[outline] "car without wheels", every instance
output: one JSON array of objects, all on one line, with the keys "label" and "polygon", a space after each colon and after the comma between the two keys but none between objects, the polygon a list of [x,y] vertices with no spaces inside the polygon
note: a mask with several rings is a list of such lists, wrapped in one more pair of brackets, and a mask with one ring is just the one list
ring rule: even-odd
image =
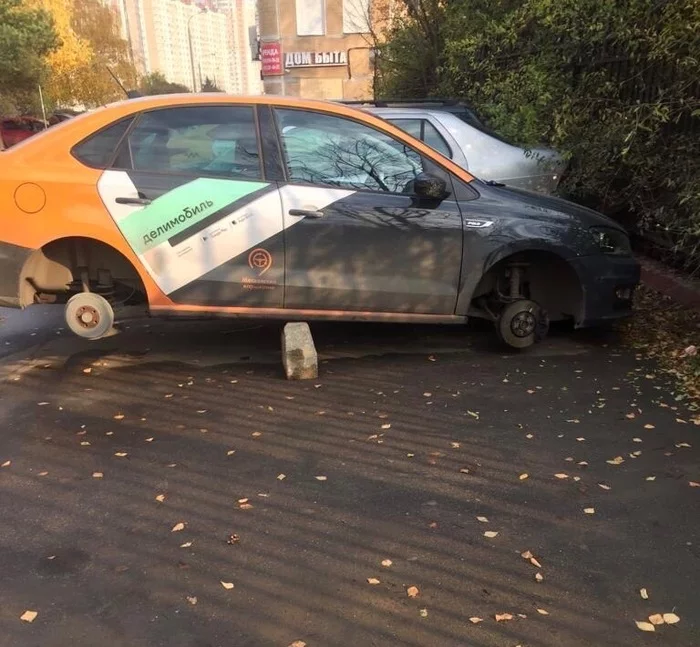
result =
[{"label": "car without wheels", "polygon": [[500,337],[513,348],[526,348],[545,335],[550,321],[569,320],[578,328],[629,316],[639,271],[624,230],[605,216],[563,200],[485,183],[434,149],[382,119],[345,105],[290,98],[187,94],[133,99],[85,113],[19,144],[0,155],[0,304],[21,307],[50,302],[64,308],[67,326],[83,338],[94,339],[110,334],[121,306],[141,299],[152,316],[203,316],[463,324],[472,316],[492,320]]}]

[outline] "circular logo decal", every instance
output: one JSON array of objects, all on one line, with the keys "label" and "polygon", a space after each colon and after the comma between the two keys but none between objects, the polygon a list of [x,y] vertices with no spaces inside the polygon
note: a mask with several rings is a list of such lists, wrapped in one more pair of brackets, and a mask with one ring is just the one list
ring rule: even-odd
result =
[{"label": "circular logo decal", "polygon": [[250,268],[258,272],[258,275],[261,276],[269,270],[273,263],[271,254],[266,250],[262,248],[256,248],[249,253],[248,262]]}]

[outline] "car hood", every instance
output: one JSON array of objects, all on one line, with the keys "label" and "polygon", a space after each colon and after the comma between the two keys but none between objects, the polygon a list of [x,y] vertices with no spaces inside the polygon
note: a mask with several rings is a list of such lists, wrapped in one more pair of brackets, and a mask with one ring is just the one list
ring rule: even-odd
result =
[{"label": "car hood", "polygon": [[625,228],[612,219],[592,209],[585,207],[564,199],[502,185],[495,186],[485,182],[477,181],[477,190],[488,200],[495,200],[512,204],[512,210],[517,211],[525,217],[563,221],[575,220],[579,224],[586,228],[600,226],[615,228],[626,233]]}]

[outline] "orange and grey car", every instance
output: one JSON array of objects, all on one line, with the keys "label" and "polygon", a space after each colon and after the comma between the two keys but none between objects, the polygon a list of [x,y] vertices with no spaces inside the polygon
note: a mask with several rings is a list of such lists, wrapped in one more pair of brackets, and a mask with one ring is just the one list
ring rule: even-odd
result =
[{"label": "orange and grey car", "polygon": [[565,201],[483,183],[426,145],[379,118],[343,105],[275,97],[243,98],[215,94],[162,96],[124,101],[81,115],[0,153],[0,304],[25,307],[38,302],[63,306],[70,329],[89,339],[110,333],[120,305],[142,299],[152,315],[201,315],[412,322],[463,323],[472,315],[493,320],[501,337],[513,347],[526,347],[545,334],[550,320],[570,319],[579,328],[629,314],[639,271],[624,230],[605,216]]}]

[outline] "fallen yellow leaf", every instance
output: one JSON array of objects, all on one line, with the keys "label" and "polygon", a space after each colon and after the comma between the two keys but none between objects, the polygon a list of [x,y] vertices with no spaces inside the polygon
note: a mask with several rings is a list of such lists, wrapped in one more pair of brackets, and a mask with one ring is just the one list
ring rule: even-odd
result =
[{"label": "fallen yellow leaf", "polygon": [[665,623],[670,624],[675,624],[679,622],[680,622],[680,617],[674,613],[664,613],[663,615],[663,619]]},{"label": "fallen yellow leaf", "polygon": [[114,417],[115,420],[121,420],[125,418],[124,414],[116,414]]},{"label": "fallen yellow leaf", "polygon": [[221,585],[226,589],[229,590],[234,588],[234,584],[230,582],[228,582],[220,581]]},{"label": "fallen yellow leaf", "polygon": [[235,454],[235,450],[228,450],[227,452],[227,456],[231,456],[231,455]]},{"label": "fallen yellow leaf", "polygon": [[187,601],[192,605],[196,605],[197,603],[197,597],[195,596],[187,596]]},{"label": "fallen yellow leaf", "polygon": [[589,514],[593,514],[595,513],[595,509],[593,507],[583,508],[584,513]]},{"label": "fallen yellow leaf", "polygon": [[527,560],[529,560],[533,558],[533,554],[528,550],[521,553],[521,557]]},{"label": "fallen yellow leaf", "polygon": [[568,478],[568,475],[564,473],[558,473],[554,475],[554,476],[559,479],[564,479]]},{"label": "fallen yellow leaf", "polygon": [[640,591],[640,595],[642,599],[646,600],[650,599],[649,598],[648,592],[646,588],[641,588]]},{"label": "fallen yellow leaf", "polygon": [[374,577],[369,577],[371,578],[367,578],[367,580],[368,584],[373,585],[378,585],[380,584],[380,580],[379,579]]},{"label": "fallen yellow leaf", "polygon": [[611,486],[601,483],[599,483],[598,486],[602,489],[606,490],[610,490],[611,488]]},{"label": "fallen yellow leaf", "polygon": [[489,521],[487,517],[483,516],[478,516],[476,517],[478,521],[484,523],[488,523]]},{"label": "fallen yellow leaf", "polygon": [[540,572],[537,572],[535,575],[535,580],[538,582],[542,582],[544,578]]},{"label": "fallen yellow leaf", "polygon": [[660,625],[665,623],[664,619],[662,615],[657,613],[658,614],[653,614],[649,616],[649,622],[654,625]]},{"label": "fallen yellow leaf", "polygon": [[529,559],[530,563],[538,568],[542,568],[542,566],[538,560],[534,557],[533,557]]},{"label": "fallen yellow leaf", "polygon": [[289,647],[306,647],[306,643],[300,640],[296,640],[294,641],[287,646]]},{"label": "fallen yellow leaf", "polygon": [[186,525],[182,522],[177,522],[179,523],[175,524],[171,530],[171,532],[176,532],[184,530],[185,526]]},{"label": "fallen yellow leaf", "polygon": [[635,621],[637,628],[643,631],[647,632],[651,632],[655,631],[655,629],[654,625],[648,622],[644,621]]},{"label": "fallen yellow leaf", "polygon": [[119,457],[125,457],[128,455],[127,452],[116,452],[114,455],[114,456]]},{"label": "fallen yellow leaf", "polygon": [[286,475],[282,473],[277,475],[277,480],[284,480],[286,477]]},{"label": "fallen yellow leaf", "polygon": [[262,435],[262,432],[260,432],[256,431],[251,434],[253,438],[254,437],[258,437]]},{"label": "fallen yellow leaf", "polygon": [[419,595],[419,591],[418,587],[414,586],[411,586],[407,588],[406,592],[408,597],[413,598],[417,597]]},{"label": "fallen yellow leaf", "polygon": [[190,541],[191,542],[186,542],[180,545],[180,548],[187,548],[192,546],[192,542]]},{"label": "fallen yellow leaf", "polygon": [[645,480],[648,481],[654,481],[656,480],[656,476],[647,476]]},{"label": "fallen yellow leaf", "polygon": [[428,612],[427,609],[423,608],[419,610],[419,615],[422,617],[426,617],[428,616]]},{"label": "fallen yellow leaf", "polygon": [[524,480],[528,478],[530,476],[526,473],[522,473],[524,474],[520,474],[519,479],[520,480]]},{"label": "fallen yellow leaf", "polygon": [[392,560],[388,559],[384,559],[383,561],[382,559],[381,565],[384,567],[388,567],[392,566]]},{"label": "fallen yellow leaf", "polygon": [[391,424],[390,423],[386,423],[381,425],[381,429],[389,429],[391,428]]},{"label": "fallen yellow leaf", "polygon": [[474,616],[469,618],[469,621],[474,624],[479,624],[477,623],[483,622],[483,619],[479,617]]},{"label": "fallen yellow leaf", "polygon": [[537,612],[542,615],[549,615],[549,614],[546,610],[541,608],[536,608]]},{"label": "fallen yellow leaf", "polygon": [[327,476],[321,475],[319,475],[314,478],[319,481],[325,481],[327,480]]},{"label": "fallen yellow leaf", "polygon": [[689,481],[689,486],[695,488],[700,487],[700,483],[693,481]]},{"label": "fallen yellow leaf", "polygon": [[160,494],[155,497],[156,501],[161,502],[162,502],[165,500],[165,496],[164,494]]},{"label": "fallen yellow leaf", "polygon": [[4,461],[0,467],[9,467],[11,464],[11,460]]},{"label": "fallen yellow leaf", "polygon": [[495,614],[494,619],[498,622],[511,620],[513,619],[513,615],[509,613],[504,613],[500,614]]},{"label": "fallen yellow leaf", "polygon": [[495,538],[499,533],[496,531],[486,531],[485,533],[484,531],[484,536],[488,538]]},{"label": "fallen yellow leaf", "polygon": [[654,429],[655,427],[654,425],[650,424],[645,424],[644,427],[646,429]]},{"label": "fallen yellow leaf", "polygon": [[93,478],[103,478],[103,473],[101,472],[93,472],[92,475]]},{"label": "fallen yellow leaf", "polygon": [[622,456],[618,456],[614,458],[606,461],[609,464],[614,465],[618,465],[624,462],[624,458]]},{"label": "fallen yellow leaf", "polygon": [[27,610],[19,617],[22,621],[30,623],[34,621],[38,614],[38,612],[31,610]]}]

